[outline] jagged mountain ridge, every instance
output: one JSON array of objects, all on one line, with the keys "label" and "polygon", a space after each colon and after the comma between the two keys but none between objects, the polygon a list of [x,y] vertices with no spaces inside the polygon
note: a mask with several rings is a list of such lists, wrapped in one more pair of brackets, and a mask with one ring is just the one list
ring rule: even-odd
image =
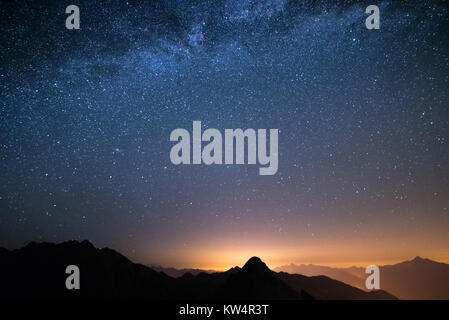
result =
[{"label": "jagged mountain ridge", "polygon": [[[327,295],[322,292],[315,297],[296,283],[272,271],[257,257],[251,258],[242,268],[236,267],[224,272],[207,273],[201,272],[195,275],[188,273],[179,278],[174,278],[143,265],[134,263],[116,251],[107,248],[97,249],[88,241],[69,241],[60,244],[44,243],[31,243],[23,248],[14,250],[0,249],[0,299],[153,299],[157,300],[190,299],[296,300],[303,299],[356,299],[362,291],[347,285],[347,291],[338,295]],[[72,263],[80,268],[81,290],[66,290],[65,285],[65,268]],[[314,289],[314,285],[322,287],[322,283],[308,279],[309,289]],[[390,296],[371,296],[375,299],[393,298]],[[333,285],[345,285],[334,280]],[[327,291],[333,291],[331,287]]]},{"label": "jagged mountain ridge", "polygon": [[218,272],[217,270],[205,269],[188,268],[184,268],[180,269],[171,267],[165,267],[158,265],[149,265],[147,266],[154,270],[159,272],[163,272],[171,277],[176,278],[182,277],[185,274],[189,273],[193,275],[197,275],[203,272],[209,274]]}]

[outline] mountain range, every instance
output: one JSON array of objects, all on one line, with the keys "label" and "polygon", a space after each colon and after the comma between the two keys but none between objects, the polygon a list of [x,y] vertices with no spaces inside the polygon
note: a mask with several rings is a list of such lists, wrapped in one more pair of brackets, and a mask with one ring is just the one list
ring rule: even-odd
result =
[{"label": "mountain range", "polygon": [[[367,292],[344,283],[324,276],[312,277],[296,274],[278,273],[270,270],[259,257],[251,257],[242,268],[235,267],[223,272],[201,272],[196,274],[186,273],[180,277],[175,278],[154,270],[150,267],[134,263],[116,251],[107,248],[97,249],[89,241],[69,241],[58,244],[32,242],[21,249],[11,250],[0,248],[0,300],[27,299],[114,299],[191,300],[199,299],[218,300],[224,299],[241,300],[309,300],[318,299],[359,300],[372,299],[376,300],[396,299],[394,296],[382,290]],[[68,276],[65,272],[67,265],[77,265],[80,270],[80,290],[67,290],[64,282]]]},{"label": "mountain range", "polygon": [[[419,257],[415,257],[414,259],[396,264],[379,266],[380,272],[380,287],[400,299],[411,300],[449,300],[449,264],[442,263]],[[367,276],[364,268],[359,267],[341,268],[333,268],[325,266],[313,265],[299,265],[291,264],[273,268],[277,272],[285,272],[291,274],[302,274],[310,277],[323,275],[361,289],[365,288],[365,280]]]},{"label": "mountain range", "polygon": [[197,275],[202,272],[207,273],[213,273],[217,272],[217,270],[207,269],[184,268],[179,269],[171,267],[165,267],[158,265],[149,265],[150,268],[154,270],[159,272],[163,272],[171,277],[175,278],[179,278],[180,277],[187,273],[189,273],[193,275]]}]

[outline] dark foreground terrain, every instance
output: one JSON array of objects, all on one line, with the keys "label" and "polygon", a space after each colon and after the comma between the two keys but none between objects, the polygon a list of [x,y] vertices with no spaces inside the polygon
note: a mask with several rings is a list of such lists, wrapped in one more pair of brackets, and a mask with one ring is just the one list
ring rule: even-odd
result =
[{"label": "dark foreground terrain", "polygon": [[[15,250],[0,249],[0,299],[141,299],[164,300],[202,299],[219,300],[223,299],[244,300],[295,300],[312,299],[365,300],[388,300],[397,298],[384,291],[367,292],[324,276],[310,277],[297,274],[277,273],[271,270],[258,257],[253,257],[241,268],[235,267],[225,272],[191,274],[187,273],[177,279],[143,265],[134,263],[115,251],[107,248],[97,249],[89,242],[68,241],[60,244],[44,243],[31,243],[23,248]],[[80,290],[68,290],[64,284],[68,275],[64,272],[68,265],[77,265],[80,270]]]}]

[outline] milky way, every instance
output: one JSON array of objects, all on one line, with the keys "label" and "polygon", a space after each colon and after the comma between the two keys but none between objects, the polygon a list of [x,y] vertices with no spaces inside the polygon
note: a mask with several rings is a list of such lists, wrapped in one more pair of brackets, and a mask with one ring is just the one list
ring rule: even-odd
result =
[{"label": "milky way", "polygon": [[[323,248],[323,252],[354,247],[338,256],[350,256],[348,261],[398,259],[416,253],[449,260],[449,146],[449,7],[441,1],[375,1],[381,11],[381,30],[367,30],[365,9],[370,3],[359,1],[291,1],[285,0],[153,1],[149,3],[114,1],[108,4],[92,1],[74,1],[80,8],[81,30],[65,29],[65,1],[6,1],[1,3],[0,122],[0,246],[15,248],[32,240],[57,242],[72,239],[89,239],[96,245],[113,247],[140,261],[183,266],[199,264],[215,266],[210,251],[253,253],[260,250],[269,262],[319,261],[314,248]],[[191,128],[193,120],[200,120],[205,128],[279,128],[279,169],[275,176],[258,176],[258,166],[174,166],[170,161],[170,132],[176,128]],[[378,248],[362,258],[358,245]]]}]

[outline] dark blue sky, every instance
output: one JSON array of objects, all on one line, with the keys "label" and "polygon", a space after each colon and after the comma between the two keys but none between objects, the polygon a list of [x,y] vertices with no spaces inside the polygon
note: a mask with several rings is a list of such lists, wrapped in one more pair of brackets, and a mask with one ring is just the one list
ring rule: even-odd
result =
[{"label": "dark blue sky", "polygon": [[[32,240],[57,242],[69,239],[90,239],[95,245],[112,247],[141,262],[180,266],[225,267],[259,252],[268,263],[307,262],[343,263],[398,260],[419,254],[449,262],[449,166],[449,59],[448,6],[441,1],[290,1],[286,0],[166,1],[148,3],[117,1],[75,1],[81,12],[81,30],[65,29],[65,1],[2,1],[0,17],[1,38],[0,83],[0,246],[15,248]],[[201,120],[204,128],[279,128],[279,170],[275,176],[258,176],[258,166],[174,166],[170,161],[170,132],[177,127],[191,130],[193,120]],[[365,29],[365,7],[376,3],[381,9],[381,30]]]}]

